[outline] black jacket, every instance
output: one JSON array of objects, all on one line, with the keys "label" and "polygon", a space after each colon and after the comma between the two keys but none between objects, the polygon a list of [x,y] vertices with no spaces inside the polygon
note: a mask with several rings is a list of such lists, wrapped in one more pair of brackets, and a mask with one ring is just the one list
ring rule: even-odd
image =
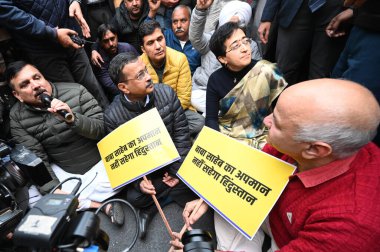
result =
[{"label": "black jacket", "polygon": [[166,171],[172,176],[175,175],[191,147],[189,132],[188,122],[180,103],[173,89],[167,85],[163,84],[155,84],[153,92],[149,96],[149,103],[145,106],[145,102],[140,102],[132,103],[127,101],[123,94],[116,96],[111,104],[104,113],[106,132],[109,133],[121,125],[139,115],[155,107],[156,107],[182,159],[166,167],[162,171],[158,170],[160,174]]},{"label": "black jacket", "polygon": [[149,11],[149,6],[147,0],[142,0],[142,14],[137,23],[137,27],[133,25],[131,20],[127,9],[124,4],[121,4],[119,8],[116,9],[116,13],[114,17],[111,22],[115,27],[118,33],[118,38],[120,42],[126,42],[134,46],[137,51],[141,54],[141,45],[139,39],[138,30],[140,26],[145,20],[148,15]]}]

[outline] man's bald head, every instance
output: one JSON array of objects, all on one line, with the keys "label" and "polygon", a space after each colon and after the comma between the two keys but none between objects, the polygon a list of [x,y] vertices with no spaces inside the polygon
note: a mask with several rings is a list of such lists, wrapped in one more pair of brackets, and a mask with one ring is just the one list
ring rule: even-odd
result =
[{"label": "man's bald head", "polygon": [[304,82],[291,86],[282,93],[277,104],[282,107],[287,111],[289,119],[295,127],[295,131],[294,140],[301,142],[305,142],[322,141],[328,143],[332,147],[334,155],[338,157],[348,156],[370,141],[375,137],[378,126],[380,122],[380,108],[378,103],[372,93],[364,87],[351,81],[332,79],[318,79]]}]

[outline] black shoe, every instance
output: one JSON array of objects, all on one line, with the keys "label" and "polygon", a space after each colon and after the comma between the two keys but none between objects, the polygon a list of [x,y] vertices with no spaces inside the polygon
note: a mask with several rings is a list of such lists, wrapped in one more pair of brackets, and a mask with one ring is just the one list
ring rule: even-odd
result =
[{"label": "black shoe", "polygon": [[144,239],[146,236],[148,226],[151,219],[151,216],[147,213],[139,209],[137,212],[139,219],[139,237],[140,239]]},{"label": "black shoe", "polygon": [[102,209],[105,214],[109,217],[112,223],[119,227],[123,225],[124,223],[124,212],[122,206],[119,202],[111,202],[110,204],[111,206],[107,213],[106,210],[104,210],[108,207],[106,206]]}]

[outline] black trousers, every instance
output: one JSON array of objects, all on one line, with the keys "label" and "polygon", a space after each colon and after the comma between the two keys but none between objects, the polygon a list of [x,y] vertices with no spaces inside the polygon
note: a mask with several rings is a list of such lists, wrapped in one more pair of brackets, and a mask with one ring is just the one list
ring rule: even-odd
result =
[{"label": "black trousers", "polygon": [[92,41],[96,41],[97,39],[97,30],[99,26],[99,25],[109,23],[113,16],[108,0],[98,4],[87,4],[86,9],[87,7],[87,14],[86,21],[87,21],[90,28],[91,37],[90,40]]},{"label": "black trousers", "polygon": [[278,33],[276,51],[276,60],[280,69],[284,75],[286,81],[290,84],[294,84],[308,79],[312,79],[330,77],[333,68],[339,57],[345,43],[345,38],[331,38],[326,35],[325,29],[331,19],[341,11],[343,2],[342,0],[328,0],[325,5],[312,14],[308,5],[308,0],[304,0],[300,9],[289,27],[285,28],[280,25],[278,29]]},{"label": "black trousers", "polygon": [[83,48],[75,50],[76,49],[70,49],[58,48],[57,50],[37,51],[27,51],[30,61],[39,69],[46,79],[52,82],[74,82],[83,85],[96,99],[102,108],[108,106],[109,102],[101,86],[95,76],[92,69],[88,58]]}]

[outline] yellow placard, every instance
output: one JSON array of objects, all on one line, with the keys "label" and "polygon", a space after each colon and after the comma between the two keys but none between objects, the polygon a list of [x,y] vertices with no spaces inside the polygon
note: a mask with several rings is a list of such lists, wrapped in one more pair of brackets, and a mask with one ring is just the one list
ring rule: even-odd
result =
[{"label": "yellow placard", "polygon": [[227,221],[243,234],[247,239],[252,239],[260,226],[272,208],[287,184],[290,176],[295,171],[295,167],[283,161],[251,147],[212,129],[204,127],[182,165],[177,174],[190,188],[202,198]]},{"label": "yellow placard", "polygon": [[103,162],[106,168],[107,174],[113,189],[119,188],[143,176],[161,168],[175,161],[180,159],[178,152],[158,112],[156,107],[134,118],[120,126],[98,142],[98,148]]}]

